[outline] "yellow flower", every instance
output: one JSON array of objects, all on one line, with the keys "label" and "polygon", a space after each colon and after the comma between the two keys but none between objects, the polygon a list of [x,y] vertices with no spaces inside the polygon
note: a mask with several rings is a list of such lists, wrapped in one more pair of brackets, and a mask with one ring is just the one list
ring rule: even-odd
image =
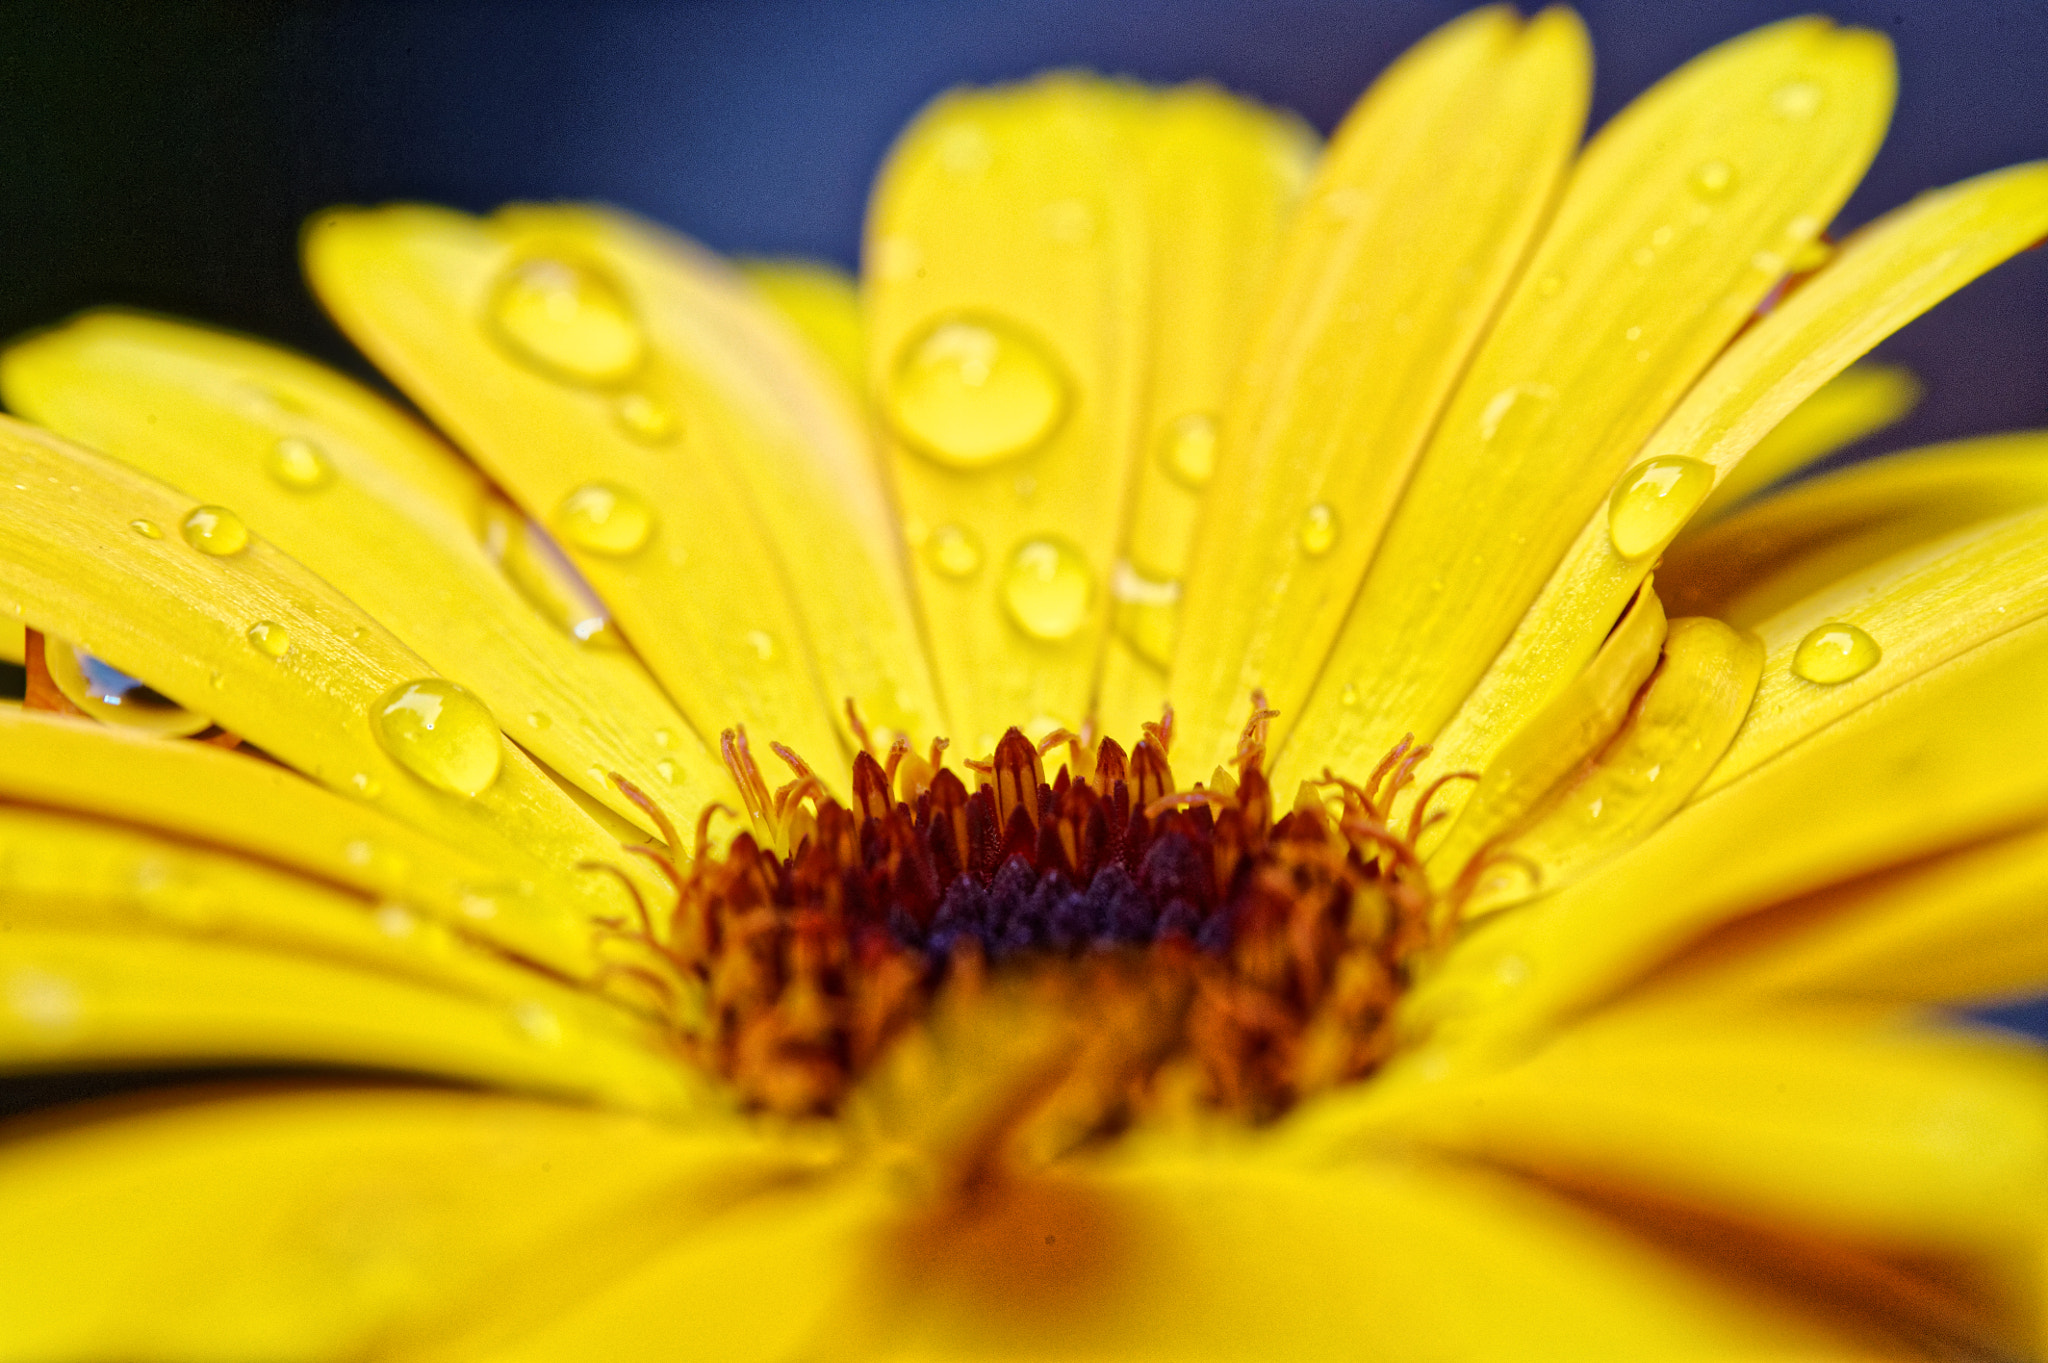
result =
[{"label": "yellow flower", "polygon": [[1068,74],[940,99],[903,136],[875,189],[862,285],[787,263],[737,271],[644,222],[593,207],[335,210],[309,226],[306,269],[336,320],[441,434],[359,384],[261,343],[127,312],[90,313],[5,352],[0,430],[0,602],[30,676],[27,704],[0,706],[0,1064],[11,1071],[292,1066],[268,1081],[165,1088],[17,1122],[0,1145],[0,1358],[1883,1358],[2040,1355],[2048,1063],[1940,1011],[2048,986],[2048,433],[1881,459],[1756,502],[1750,494],[1911,405],[1910,379],[1852,362],[1914,315],[2048,232],[2048,163],[1929,193],[1834,245],[1822,233],[1877,149],[1894,93],[1885,41],[1809,19],[1766,27],[1689,63],[1580,147],[1590,58],[1576,18],[1483,10],[1447,26],[1395,64],[1321,151],[1298,122],[1201,86],[1162,90]]}]

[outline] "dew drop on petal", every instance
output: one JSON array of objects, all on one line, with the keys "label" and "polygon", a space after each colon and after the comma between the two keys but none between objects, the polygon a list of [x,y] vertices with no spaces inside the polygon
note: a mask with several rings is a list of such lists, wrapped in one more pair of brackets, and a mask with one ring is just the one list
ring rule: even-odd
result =
[{"label": "dew drop on petal", "polygon": [[1702,461],[1678,456],[1663,456],[1642,462],[1626,471],[1616,484],[1609,502],[1609,533],[1614,548],[1625,560],[1640,560],[1662,548],[1700,506],[1714,485],[1714,470]]},{"label": "dew drop on petal", "polygon": [[585,385],[601,385],[625,379],[641,365],[646,347],[644,332],[622,289],[605,273],[591,265],[544,257],[518,262],[503,272],[492,293],[488,310],[494,334],[516,358],[552,378]]},{"label": "dew drop on petal", "polygon": [[46,670],[61,694],[84,713],[108,725],[169,737],[183,737],[202,732],[213,723],[209,717],[187,709],[139,679],[117,669],[89,653],[53,637],[45,637],[44,659]]},{"label": "dew drop on petal", "polygon": [[1193,490],[1205,488],[1214,476],[1217,451],[1217,430],[1214,418],[1206,413],[1197,412],[1183,415],[1168,425],[1162,435],[1159,452],[1162,466],[1174,480]]},{"label": "dew drop on petal", "polygon": [[554,516],[555,529],[571,544],[602,557],[625,557],[645,546],[654,529],[654,512],[638,494],[608,483],[592,482],[577,488],[562,501]]},{"label": "dew drop on petal", "polygon": [[1012,621],[1029,637],[1055,643],[1073,635],[1086,621],[1093,595],[1093,577],[1081,552],[1063,540],[1043,536],[1026,541],[1017,548],[1004,575],[1001,590],[1003,603]]},{"label": "dew drop on petal", "polygon": [[527,713],[526,722],[530,728],[537,730],[544,730],[550,727],[552,723],[551,717],[542,712],[535,711]]},{"label": "dew drop on petal", "polygon": [[558,1015],[546,1005],[535,1000],[526,1000],[515,1005],[510,1015],[516,1033],[538,1045],[550,1048],[560,1047],[564,1039],[564,1030]]},{"label": "dew drop on petal", "polygon": [[333,467],[321,450],[311,442],[297,437],[287,437],[277,440],[265,456],[265,468],[274,481],[294,491],[311,491],[326,485],[334,476]]},{"label": "dew drop on petal", "polygon": [[248,641],[257,651],[271,658],[281,658],[290,648],[289,636],[285,626],[273,621],[263,620],[252,625],[247,632]]},{"label": "dew drop on petal", "polygon": [[765,663],[773,660],[776,652],[775,642],[772,635],[765,631],[757,629],[746,632],[746,641],[755,654],[757,660]]},{"label": "dew drop on petal", "polygon": [[240,553],[247,547],[250,537],[247,527],[238,515],[225,507],[207,505],[195,508],[184,519],[181,529],[184,538],[192,547],[211,556],[224,557]]},{"label": "dew drop on petal", "polygon": [[425,678],[400,683],[386,692],[373,708],[373,726],[381,746],[402,766],[436,789],[472,798],[488,789],[500,773],[501,741],[497,723],[483,703],[457,684],[440,678]]},{"label": "dew drop on petal", "polygon": [[149,539],[162,539],[163,531],[152,521],[145,519],[136,519],[129,523],[131,529],[138,534]]},{"label": "dew drop on petal", "polygon": [[1549,384],[1522,382],[1510,385],[1491,396],[1480,413],[1478,434],[1482,442],[1511,450],[1532,434],[1548,419],[1557,400],[1557,390]]},{"label": "dew drop on petal", "polygon": [[1798,121],[1810,119],[1820,108],[1824,99],[1824,92],[1819,85],[1811,81],[1800,80],[1787,83],[1774,90],[1771,96],[1772,110],[1782,118]]},{"label": "dew drop on petal", "polygon": [[614,407],[615,416],[621,429],[636,441],[651,445],[664,443],[675,435],[678,424],[676,414],[668,405],[645,393],[631,392],[619,398]]},{"label": "dew drop on petal", "polygon": [[34,1029],[49,1032],[69,1030],[79,1022],[83,1011],[81,997],[75,985],[65,977],[31,966],[17,966],[8,977],[6,995],[9,1011],[19,1020]]},{"label": "dew drop on petal", "polygon": [[980,540],[970,528],[957,523],[949,523],[930,533],[925,544],[925,554],[933,569],[943,576],[958,580],[970,578],[980,570],[983,562],[983,551]]},{"label": "dew drop on petal", "polygon": [[1118,563],[1112,575],[1113,626],[1120,637],[1143,659],[1162,669],[1169,667],[1177,636],[1182,584],[1176,579],[1151,577],[1127,562]]},{"label": "dew drop on petal", "polygon": [[1734,188],[1737,181],[1737,173],[1732,163],[1719,159],[1711,159],[1696,166],[1690,174],[1689,183],[1695,194],[1702,198],[1712,200],[1723,198]]},{"label": "dew drop on petal", "polygon": [[665,759],[658,761],[655,765],[655,770],[663,779],[671,784],[678,783],[678,769],[674,762]]},{"label": "dew drop on petal", "polygon": [[1337,515],[1328,503],[1318,502],[1307,508],[1299,529],[1298,540],[1303,553],[1311,557],[1320,557],[1328,553],[1335,545],[1338,535]]},{"label": "dew drop on petal", "polygon": [[1802,679],[1822,685],[1835,685],[1849,681],[1869,671],[1881,659],[1881,648],[1869,634],[1853,624],[1835,622],[1820,626],[1807,634],[1796,648],[1792,662],[1792,671]]},{"label": "dew drop on petal", "polygon": [[1018,456],[1044,443],[1060,421],[1066,406],[1066,384],[1059,368],[1041,345],[1007,322],[985,317],[944,320],[912,336],[902,348],[887,382],[884,407],[898,434],[920,454],[951,467],[974,468]]},{"label": "dew drop on petal", "polygon": [[657,728],[652,735],[657,746],[664,749],[672,747],[674,740],[673,732],[666,728]]}]

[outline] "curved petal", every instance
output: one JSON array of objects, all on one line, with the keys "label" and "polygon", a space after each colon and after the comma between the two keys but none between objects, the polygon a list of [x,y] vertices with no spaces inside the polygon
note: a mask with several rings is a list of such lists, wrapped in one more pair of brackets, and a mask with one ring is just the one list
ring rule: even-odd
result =
[{"label": "curved petal", "polygon": [[1924,389],[1911,371],[1902,367],[1861,361],[1848,367],[1804,399],[1759,441],[1732,469],[1728,469],[1695,514],[1694,525],[1710,524],[1755,493],[1844,448],[1898,422],[1918,405]]},{"label": "curved petal", "polygon": [[736,263],[745,279],[824,357],[852,395],[866,397],[864,325],[856,280],[833,264],[802,259],[743,259]]},{"label": "curved petal", "polygon": [[[1616,477],[1786,271],[1788,253],[1817,234],[1863,173],[1889,118],[1894,82],[1889,47],[1881,36],[1806,19],[1781,22],[1734,40],[1690,62],[1623,111],[1586,149],[1547,232],[1457,390],[1395,513],[1308,704],[1282,751],[1282,789],[1293,763],[1369,765],[1405,731],[1434,739],[1510,638]],[[1541,702],[1488,720],[1487,736],[1511,734]],[[1583,643],[1586,656],[1618,614],[1620,601]],[[1471,767],[1469,754],[1438,756]]]}]

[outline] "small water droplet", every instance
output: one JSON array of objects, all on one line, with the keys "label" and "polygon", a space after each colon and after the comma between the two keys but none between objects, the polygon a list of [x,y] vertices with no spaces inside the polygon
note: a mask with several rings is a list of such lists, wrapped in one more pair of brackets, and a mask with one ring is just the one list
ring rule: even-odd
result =
[{"label": "small water droplet", "polygon": [[1081,552],[1063,540],[1045,537],[1024,541],[1014,552],[1002,583],[1002,600],[1012,620],[1029,637],[1054,643],[1072,636],[1085,623],[1093,595],[1093,577]]},{"label": "small water droplet", "polygon": [[373,843],[363,839],[355,839],[346,844],[343,850],[346,859],[352,866],[361,867],[368,866],[374,857],[375,849]]},{"label": "small water droplet", "polygon": [[663,779],[671,784],[678,783],[678,770],[675,763],[665,759],[655,763],[655,770]]},{"label": "small water droplet", "polygon": [[932,532],[926,542],[925,554],[933,569],[945,577],[961,580],[973,577],[983,564],[983,551],[980,540],[970,528],[957,523],[949,523]]},{"label": "small water droplet", "polygon": [[1338,537],[1337,517],[1333,508],[1326,503],[1318,502],[1310,506],[1305,513],[1298,534],[1299,543],[1303,552],[1310,557],[1320,557],[1332,549]]},{"label": "small water droplet", "polygon": [[1780,117],[1797,121],[1809,119],[1817,112],[1824,100],[1824,91],[1814,82],[1801,80],[1787,83],[1778,87],[1771,95],[1771,107]]},{"label": "small water droplet", "polygon": [[1478,421],[1481,442],[1511,446],[1529,437],[1549,416],[1557,400],[1557,390],[1548,384],[1521,382],[1509,386],[1494,394],[1482,410]]},{"label": "small water droplet", "polygon": [[1011,324],[989,317],[942,320],[908,339],[888,380],[884,406],[899,435],[922,455],[951,467],[976,468],[1017,456],[1045,442],[1066,412],[1066,381],[1045,348]]},{"label": "small water droplet", "polygon": [[550,377],[578,384],[607,384],[627,378],[642,364],[646,345],[643,330],[621,287],[595,266],[552,258],[534,258],[511,265],[498,280],[488,308],[494,332],[515,357]]},{"label": "small water droplet", "polygon": [[753,650],[758,660],[762,662],[772,661],[776,652],[775,640],[768,632],[759,629],[748,631],[745,637],[746,641]]},{"label": "small water droplet", "polygon": [[1609,502],[1609,534],[1616,552],[1629,561],[1641,560],[1662,548],[1700,506],[1714,485],[1714,469],[1701,461],[1679,456],[1664,456],[1647,460],[1627,470],[1616,483]]},{"label": "small water droplet", "polygon": [[415,915],[403,906],[396,904],[385,904],[376,909],[373,915],[374,923],[384,935],[396,940],[403,940],[411,937],[418,929],[419,923]]},{"label": "small water droplet", "polygon": [[626,557],[644,546],[654,530],[654,513],[636,493],[604,482],[592,482],[576,489],[563,500],[555,515],[555,525],[562,537],[583,550],[606,557]]},{"label": "small water droplet", "polygon": [[664,443],[674,436],[678,424],[675,412],[666,404],[645,393],[631,392],[618,399],[614,408],[615,416],[622,430],[639,442],[652,445]]},{"label": "small water droplet", "polygon": [[553,1010],[538,1001],[529,1000],[518,1003],[512,1010],[512,1022],[518,1034],[539,1045],[550,1048],[559,1047],[564,1040],[564,1030],[559,1018]]},{"label": "small water droplet", "polygon": [[211,556],[223,557],[238,554],[247,547],[250,537],[246,526],[239,516],[227,508],[207,505],[195,508],[185,518],[181,526],[183,537],[192,547]]},{"label": "small water droplet", "polygon": [[400,683],[386,692],[373,708],[373,727],[382,746],[399,764],[436,789],[472,798],[489,788],[498,776],[501,762],[501,741],[498,726],[486,707],[461,686],[441,678],[425,678]]},{"label": "small water droplet", "polygon": [[1792,672],[1805,680],[1823,685],[1834,685],[1849,681],[1869,671],[1881,658],[1881,648],[1869,634],[1853,624],[1837,622],[1823,625],[1808,633],[1797,646],[1792,662]]},{"label": "small water droplet", "polygon": [[1347,707],[1356,706],[1359,700],[1359,693],[1355,683],[1347,682],[1343,687],[1341,693],[1341,703]]},{"label": "small water droplet", "polygon": [[65,977],[31,966],[18,966],[8,976],[7,999],[10,1011],[20,1020],[35,1029],[48,1032],[68,1030],[79,1022],[83,1012],[81,996],[75,985]]},{"label": "small water droplet", "polygon": [[653,739],[657,746],[664,749],[671,748],[675,740],[672,731],[666,728],[658,728],[653,731]]},{"label": "small water droplet", "polygon": [[543,712],[535,711],[527,713],[526,722],[530,728],[537,730],[544,730],[550,727],[552,722],[550,717]]},{"label": "small water droplet", "polygon": [[1794,251],[1788,263],[1788,272],[1795,274],[1805,274],[1820,269],[1834,256],[1835,246],[1821,237],[1807,241]]},{"label": "small water droplet", "polygon": [[357,792],[366,798],[374,798],[381,794],[381,783],[367,773],[357,772],[350,779],[350,784]]},{"label": "small water droplet", "polygon": [[274,480],[288,488],[299,491],[309,491],[324,486],[334,477],[333,467],[321,450],[311,442],[297,437],[284,437],[274,443],[265,458],[266,470]]},{"label": "small water droplet", "polygon": [[272,658],[282,657],[291,647],[288,632],[284,626],[274,621],[262,620],[252,625],[247,632],[247,637],[251,645],[260,652]]},{"label": "small water droplet", "polygon": [[912,239],[898,235],[877,238],[868,253],[868,263],[875,277],[882,280],[899,281],[915,278],[923,272],[923,251]]},{"label": "small water droplet", "polygon": [[1206,487],[1214,475],[1217,451],[1217,430],[1214,418],[1205,412],[1187,413],[1176,419],[1165,428],[1160,441],[1159,454],[1162,465],[1175,480],[1190,489],[1199,490]]},{"label": "small water droplet", "polygon": [[146,519],[136,519],[129,523],[131,529],[146,538],[153,539],[160,539],[164,536],[161,528],[151,521]]},{"label": "small water droplet", "polygon": [[1711,200],[1723,198],[1735,187],[1738,177],[1734,166],[1725,160],[1713,159],[1701,163],[1692,170],[1688,183],[1699,197]]}]

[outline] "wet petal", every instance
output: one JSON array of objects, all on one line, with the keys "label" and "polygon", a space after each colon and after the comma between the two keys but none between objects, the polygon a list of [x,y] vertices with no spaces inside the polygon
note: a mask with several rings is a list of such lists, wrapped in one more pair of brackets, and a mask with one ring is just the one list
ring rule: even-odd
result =
[{"label": "wet petal", "polygon": [[1549,211],[1582,129],[1591,75],[1585,33],[1574,15],[1556,8],[1523,26],[1505,7],[1494,7],[1448,24],[1388,70],[1348,116],[1320,167],[1248,346],[1242,378],[1225,412],[1217,475],[1188,584],[1187,624],[1172,668],[1183,741],[1200,763],[1227,759],[1250,692],[1262,686],[1281,713],[1276,736],[1292,724],[1443,404]]},{"label": "wet petal", "polygon": [[[943,688],[962,744],[978,756],[1011,724],[1079,728],[1089,709],[1111,612],[1115,562],[1134,494],[1132,472],[1182,413],[1149,402],[1148,387],[1160,382],[1161,403],[1213,392],[1228,318],[1246,302],[1240,290],[1178,263],[1213,259],[1238,239],[1254,252],[1300,184],[1307,135],[1297,122],[1200,88],[1164,92],[1074,76],[1053,76],[1008,89],[950,94],[926,111],[900,139],[872,194],[865,268],[870,385],[891,436],[890,459]],[[1188,335],[1170,337],[1160,330],[1170,296],[1181,295]]]},{"label": "wet petal", "polygon": [[1920,381],[1906,368],[1878,363],[1855,363],[1821,386],[1795,408],[1732,468],[1724,471],[1720,482],[1695,515],[1695,524],[1708,524],[1762,489],[1843,448],[1896,423],[1917,406],[1923,392]]},{"label": "wet petal", "polygon": [[96,313],[13,346],[0,361],[0,390],[13,410],[49,429],[114,456],[204,502],[231,506],[262,535],[330,582],[438,671],[470,687],[505,722],[518,741],[571,782],[651,833],[654,825],[606,779],[615,770],[661,800],[691,807],[732,795],[722,769],[629,653],[585,644],[578,635],[609,628],[593,602],[574,618],[545,618],[492,558],[486,534],[521,535],[523,526],[485,524],[487,489],[472,468],[380,398],[323,367],[267,345],[179,323],[121,313]]},{"label": "wet petal", "polygon": [[[1681,68],[1624,111],[1587,148],[1551,225],[1454,397],[1398,508],[1283,759],[1370,764],[1407,730],[1432,739],[1487,669],[1618,475],[1785,271],[1788,252],[1820,232],[1866,167],[1891,111],[1893,80],[1889,48],[1880,36],[1807,19],[1778,23],[1727,43]],[[1488,720],[1487,734],[1511,734],[1535,704]],[[1585,658],[1617,614],[1625,592],[1578,653]],[[1704,194],[1700,174],[1710,164],[1732,173]],[[1472,766],[1463,745],[1438,759]]]}]

